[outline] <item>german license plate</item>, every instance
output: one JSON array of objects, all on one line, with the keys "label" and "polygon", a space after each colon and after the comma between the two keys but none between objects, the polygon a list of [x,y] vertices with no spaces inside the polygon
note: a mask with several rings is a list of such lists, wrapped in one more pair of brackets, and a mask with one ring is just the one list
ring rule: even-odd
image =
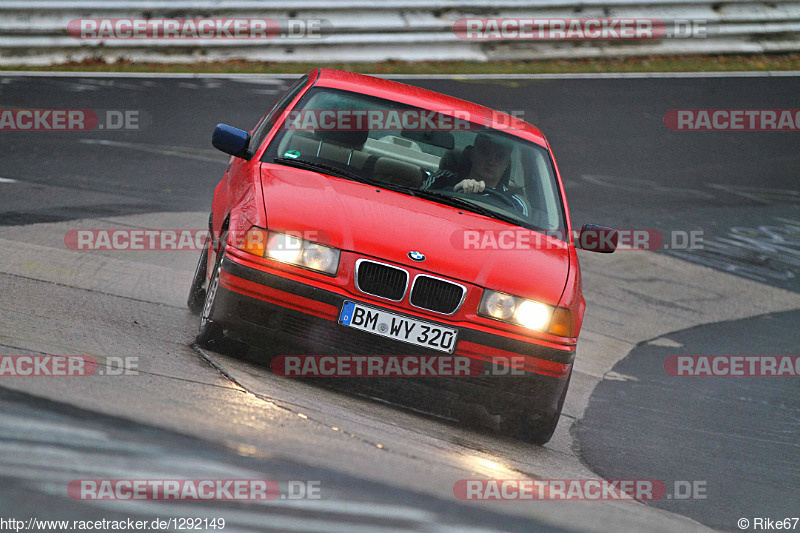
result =
[{"label": "german license plate", "polygon": [[408,317],[351,301],[345,301],[339,317],[339,324],[371,333],[380,336],[447,353],[453,353],[456,345],[457,329],[442,326],[437,324]]}]

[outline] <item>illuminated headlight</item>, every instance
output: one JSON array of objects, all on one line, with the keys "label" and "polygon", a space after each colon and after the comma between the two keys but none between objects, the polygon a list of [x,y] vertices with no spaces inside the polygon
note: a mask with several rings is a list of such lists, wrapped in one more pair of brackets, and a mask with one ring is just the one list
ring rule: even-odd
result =
[{"label": "illuminated headlight", "polygon": [[538,302],[486,289],[484,293],[477,314],[490,318],[522,326],[536,331],[547,331],[553,315],[554,307]]},{"label": "illuminated headlight", "polygon": [[541,303],[529,300],[522,300],[517,309],[514,317],[517,322],[530,329],[539,330],[543,330],[548,323],[552,312],[551,307]]},{"label": "illuminated headlight", "polygon": [[299,264],[301,260],[304,244],[303,240],[293,236],[285,234],[270,232],[267,245],[266,256],[277,261],[286,263]]},{"label": "illuminated headlight", "polygon": [[247,252],[284,263],[290,264],[331,275],[335,275],[338,270],[340,250],[335,248],[302,239],[292,235],[265,230],[261,228],[253,227],[248,232],[238,247]]}]

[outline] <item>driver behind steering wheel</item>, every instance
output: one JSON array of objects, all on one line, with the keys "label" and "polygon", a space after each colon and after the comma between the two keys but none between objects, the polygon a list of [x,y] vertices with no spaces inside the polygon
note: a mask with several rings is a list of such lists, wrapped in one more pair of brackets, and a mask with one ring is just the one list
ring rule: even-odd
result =
[{"label": "driver behind steering wheel", "polygon": [[471,163],[467,177],[446,169],[442,169],[430,175],[421,186],[422,190],[452,188],[456,192],[461,191],[472,194],[484,194],[485,189],[489,188],[506,195],[517,212],[525,217],[529,216],[528,202],[518,194],[511,194],[503,177],[510,164],[511,146],[494,139],[484,133],[479,133],[475,139],[473,148],[469,157]]}]

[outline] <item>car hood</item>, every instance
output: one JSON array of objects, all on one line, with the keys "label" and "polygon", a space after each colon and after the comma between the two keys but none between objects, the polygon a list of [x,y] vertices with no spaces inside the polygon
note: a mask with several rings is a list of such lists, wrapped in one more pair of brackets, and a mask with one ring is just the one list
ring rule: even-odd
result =
[{"label": "car hood", "polygon": [[[331,246],[463,281],[555,305],[561,297],[569,267],[567,244],[526,229],[452,207],[357,182],[279,165],[261,164],[261,179],[269,229],[280,231],[307,231],[311,237]],[[474,245],[476,239],[464,241],[466,229],[472,235],[498,236],[498,232],[510,232],[516,240],[525,241],[525,235],[546,240],[548,246],[523,246],[504,250],[490,244],[490,249]],[[407,253],[412,251],[421,252],[427,258],[422,262],[411,261]]]}]

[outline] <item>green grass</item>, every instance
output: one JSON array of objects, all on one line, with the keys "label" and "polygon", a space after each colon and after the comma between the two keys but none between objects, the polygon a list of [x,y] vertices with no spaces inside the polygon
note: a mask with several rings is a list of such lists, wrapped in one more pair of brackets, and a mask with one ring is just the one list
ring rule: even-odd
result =
[{"label": "green grass", "polygon": [[5,66],[2,70],[45,71],[111,72],[214,73],[303,73],[319,66],[359,72],[367,74],[476,74],[580,73],[625,72],[697,72],[730,71],[800,70],[800,53],[787,54],[759,55],[679,56],[659,56],[623,58],[574,60],[467,62],[412,62],[390,61],[375,63],[354,62],[350,63],[296,63],[254,62],[237,60],[183,64],[139,63],[126,61],[107,63],[101,60],[94,60],[43,67],[37,66]]}]

